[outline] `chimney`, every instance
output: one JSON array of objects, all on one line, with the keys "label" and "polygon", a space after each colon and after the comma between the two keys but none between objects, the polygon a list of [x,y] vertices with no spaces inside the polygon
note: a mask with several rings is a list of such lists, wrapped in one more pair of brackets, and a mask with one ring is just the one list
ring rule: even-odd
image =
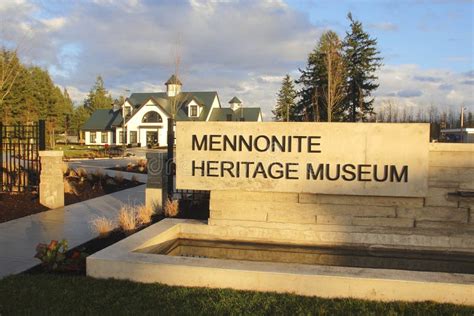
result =
[{"label": "chimney", "polygon": [[173,74],[168,80],[165,84],[167,88],[167,96],[169,97],[173,97],[177,95],[181,92],[181,88],[182,84],[177,77]]}]

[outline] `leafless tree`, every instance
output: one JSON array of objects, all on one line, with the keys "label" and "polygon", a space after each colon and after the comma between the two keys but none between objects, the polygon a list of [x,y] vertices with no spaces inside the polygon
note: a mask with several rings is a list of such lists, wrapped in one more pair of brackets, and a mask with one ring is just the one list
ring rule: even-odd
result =
[{"label": "leafless tree", "polygon": [[345,90],[345,73],[346,69],[343,57],[341,53],[342,45],[338,37],[334,34],[336,36],[328,36],[326,40],[327,40],[323,48],[324,61],[327,74],[327,87],[324,92],[324,98],[326,103],[328,116],[328,122],[332,121],[334,113],[340,112],[342,104],[342,102],[346,95]]},{"label": "leafless tree", "polygon": [[4,100],[9,94],[19,75],[21,70],[21,65],[17,53],[17,49],[10,51],[5,48],[3,46],[0,50],[0,107]]}]

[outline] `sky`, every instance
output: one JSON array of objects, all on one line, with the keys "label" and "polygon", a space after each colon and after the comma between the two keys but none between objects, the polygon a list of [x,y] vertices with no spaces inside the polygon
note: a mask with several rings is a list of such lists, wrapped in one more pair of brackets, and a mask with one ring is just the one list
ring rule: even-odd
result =
[{"label": "sky", "polygon": [[414,108],[434,105],[440,108],[457,110],[463,106],[474,112],[474,1],[412,0],[337,0],[162,0],[80,0],[76,1],[12,0],[0,0],[0,44],[18,48],[25,63],[40,65],[49,71],[57,85],[67,88],[76,105],[80,105],[100,74],[103,78],[107,89],[116,97],[134,92],[165,91],[164,83],[175,70],[175,56],[181,57],[178,72],[185,91],[217,91],[223,107],[234,96],[239,97],[247,107],[261,106],[265,120],[269,120],[283,76],[288,73],[294,79],[299,77],[299,68],[304,68],[309,54],[323,32],[333,29],[342,39],[350,28],[346,13],[351,12],[355,19],[361,21],[365,31],[378,40],[378,48],[384,64],[377,72],[380,85],[375,94],[377,110],[390,102],[396,106]]}]

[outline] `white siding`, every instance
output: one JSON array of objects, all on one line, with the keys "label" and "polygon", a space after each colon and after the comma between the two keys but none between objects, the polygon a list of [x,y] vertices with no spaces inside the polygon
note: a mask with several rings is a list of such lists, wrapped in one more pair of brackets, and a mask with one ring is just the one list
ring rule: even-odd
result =
[{"label": "white siding", "polygon": [[218,96],[216,95],[211,106],[211,110],[210,108],[208,115],[206,119],[206,121],[208,121],[214,108],[221,108],[221,106]]},{"label": "white siding", "polygon": [[[128,135],[127,142],[129,142],[130,138],[130,131],[137,131],[137,140],[141,145],[143,147],[147,146],[146,131],[158,131],[158,142],[160,146],[165,146],[167,143],[167,120],[169,116],[158,106],[154,102],[150,100],[137,112],[133,116],[126,124],[126,127]],[[158,123],[142,123],[143,116],[150,111],[156,111],[162,117],[162,122]],[[119,133],[117,133],[117,143],[119,139],[118,137]],[[117,128],[117,131],[122,129]]]}]

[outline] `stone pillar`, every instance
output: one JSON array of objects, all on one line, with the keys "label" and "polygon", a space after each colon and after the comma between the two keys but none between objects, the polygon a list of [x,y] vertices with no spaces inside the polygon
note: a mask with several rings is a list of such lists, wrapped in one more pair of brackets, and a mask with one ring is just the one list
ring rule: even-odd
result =
[{"label": "stone pillar", "polygon": [[163,208],[165,201],[166,203],[167,195],[166,176],[165,172],[166,160],[166,153],[147,153],[147,167],[148,171],[145,201],[145,204],[148,209],[152,209],[156,212],[160,212]]},{"label": "stone pillar", "polygon": [[63,151],[41,151],[39,152],[41,164],[40,185],[39,184],[40,202],[41,204],[52,209],[64,206],[64,191],[63,168]]}]

